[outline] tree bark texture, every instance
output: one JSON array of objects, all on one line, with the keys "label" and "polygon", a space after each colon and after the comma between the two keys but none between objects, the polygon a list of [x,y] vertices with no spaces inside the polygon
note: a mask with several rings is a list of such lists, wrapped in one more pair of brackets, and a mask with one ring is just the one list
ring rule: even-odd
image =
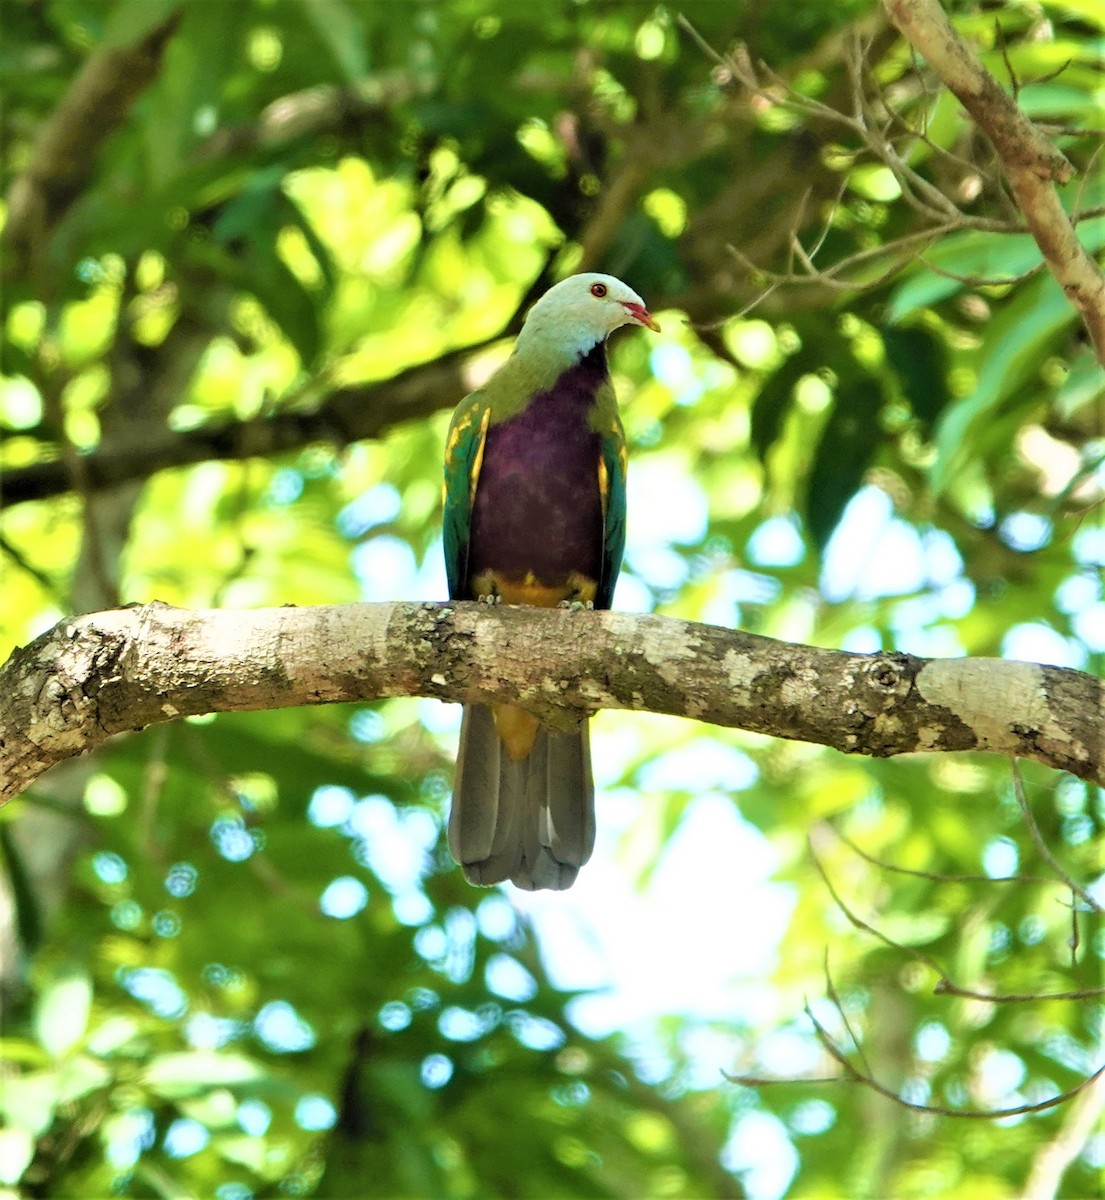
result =
[{"label": "tree bark texture", "polygon": [[233,611],[190,611],[156,603],[68,618],[12,656],[0,672],[0,802],[13,798],[53,764],[94,748],[116,734],[191,715],[409,696],[473,702],[506,701],[523,706],[554,726],[568,728],[601,707],[659,712],[879,757],[922,751],[982,750],[1029,758],[1105,785],[1105,682],[1081,671],[998,659],[927,659],[896,653],[858,654],[787,643],[745,632],[655,616],[475,604],[388,603]]}]

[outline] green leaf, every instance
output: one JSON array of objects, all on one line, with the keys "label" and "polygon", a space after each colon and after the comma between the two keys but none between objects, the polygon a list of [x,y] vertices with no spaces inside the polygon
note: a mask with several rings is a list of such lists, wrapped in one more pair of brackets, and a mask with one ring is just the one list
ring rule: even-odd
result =
[{"label": "green leaf", "polygon": [[90,977],[83,972],[73,971],[61,974],[53,979],[39,995],[35,1008],[34,1021],[35,1034],[41,1045],[56,1059],[62,1057],[82,1039],[86,1031],[92,1000],[92,987]]},{"label": "green leaf", "polygon": [[750,434],[751,442],[762,462],[779,436],[793,397],[794,388],[800,379],[810,371],[809,364],[804,355],[795,355],[784,362],[761,386],[752,404]]},{"label": "green leaf", "polygon": [[0,1091],[0,1113],[8,1127],[25,1130],[36,1137],[44,1133],[53,1121],[55,1107],[59,1100],[59,1078],[57,1072],[51,1070],[26,1074],[16,1077],[7,1076]]},{"label": "green leaf", "polygon": [[194,1095],[215,1087],[240,1085],[255,1082],[263,1078],[265,1073],[257,1063],[243,1055],[219,1053],[215,1051],[198,1050],[161,1055],[154,1059],[145,1070],[142,1077],[144,1084],[157,1094],[168,1098]]},{"label": "green leaf", "polygon": [[369,72],[364,24],[358,14],[342,0],[300,0],[308,19],[331,53],[335,61],[348,81],[355,84],[363,80]]},{"label": "green leaf", "polygon": [[60,1067],[58,1073],[58,1089],[57,1096],[59,1103],[70,1103],[108,1084],[111,1078],[111,1073],[103,1064],[85,1054],[66,1061]]},{"label": "green leaf", "polygon": [[25,1129],[0,1129],[0,1184],[10,1186],[18,1183],[33,1159],[35,1151],[35,1140]]},{"label": "green leaf", "polygon": [[922,327],[888,328],[882,332],[889,362],[901,383],[903,392],[926,434],[951,400],[947,379],[949,362],[946,343],[933,332]]},{"label": "green leaf", "polygon": [[936,431],[936,457],[930,470],[931,486],[936,494],[941,494],[972,451],[976,435],[985,424],[994,419],[1015,388],[1038,369],[1049,346],[1061,331],[1076,322],[1075,313],[1062,290],[1050,276],[1042,276],[1023,287],[990,325],[980,352],[981,365],[976,386],[972,394],[947,410]]},{"label": "green leaf", "polygon": [[832,412],[824,429],[810,476],[806,515],[815,543],[820,550],[826,545],[848,502],[860,487],[866,470],[881,439],[878,417],[884,399],[880,385],[869,378],[856,377],[852,380],[841,380]]}]

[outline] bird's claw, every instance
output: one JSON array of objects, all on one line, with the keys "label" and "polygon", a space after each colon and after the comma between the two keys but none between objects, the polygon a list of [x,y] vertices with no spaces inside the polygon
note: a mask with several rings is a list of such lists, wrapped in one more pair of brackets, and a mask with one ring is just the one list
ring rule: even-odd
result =
[{"label": "bird's claw", "polygon": [[494,593],[479,597],[479,602],[492,606],[498,605],[502,603],[502,596],[498,593]]},{"label": "bird's claw", "polygon": [[594,611],[594,602],[590,600],[570,599],[564,599],[559,602],[558,607],[564,609],[571,611]]}]

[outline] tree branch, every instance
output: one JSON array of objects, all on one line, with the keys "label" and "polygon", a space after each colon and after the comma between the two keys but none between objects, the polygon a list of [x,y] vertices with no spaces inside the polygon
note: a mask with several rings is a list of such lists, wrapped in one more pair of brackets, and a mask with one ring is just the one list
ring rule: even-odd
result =
[{"label": "tree branch", "polygon": [[[401,421],[427,416],[452,405],[469,389],[466,371],[467,360],[486,343],[447,353],[437,360],[410,368],[383,382],[335,389],[314,411],[290,409],[253,421],[237,420],[185,432],[164,431],[163,438],[145,444],[92,453],[80,459],[89,490],[94,491],[149,477],[159,471],[205,461],[267,456],[295,450],[319,441],[342,445],[362,439],[376,438]],[[2,480],[4,503],[8,506],[65,493],[75,485],[66,462],[54,459],[4,471]]]},{"label": "tree branch", "polygon": [[115,734],[190,715],[406,696],[427,696],[452,701],[510,701],[524,706],[555,727],[569,728],[599,707],[666,713],[880,757],[918,751],[984,750],[1030,758],[1105,784],[1105,682],[1080,671],[995,659],[925,659],[897,653],[856,654],[786,643],[744,632],[660,617],[603,612],[581,613],[525,607],[404,603],[194,612],[156,603],[68,618],[14,655],[0,671],[0,801],[12,798],[55,763],[96,747]]},{"label": "tree branch", "polygon": [[1105,366],[1105,275],[1079,241],[1073,225],[1062,205],[1054,184],[1067,182],[1075,175],[1073,166],[1026,117],[1013,98],[1002,88],[954,29],[937,0],[882,0],[891,21],[961,103],[994,146],[1013,194],[1050,270],[1082,317],[1099,359]]},{"label": "tree branch", "polygon": [[131,45],[113,45],[96,50],[87,59],[48,121],[40,128],[27,168],[14,180],[8,198],[8,212],[2,238],[5,255],[4,274],[8,279],[25,277],[48,237],[92,176],[100,149],[126,118],[133,104],[157,77],[168,41],[179,23],[179,12],[174,10]]}]

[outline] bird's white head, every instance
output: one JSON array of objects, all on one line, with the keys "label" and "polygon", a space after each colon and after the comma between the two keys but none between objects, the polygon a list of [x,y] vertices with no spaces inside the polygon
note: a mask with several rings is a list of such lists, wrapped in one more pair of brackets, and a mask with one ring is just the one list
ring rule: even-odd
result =
[{"label": "bird's white head", "polygon": [[527,344],[553,343],[580,356],[586,353],[621,326],[636,323],[658,332],[660,327],[648,311],[639,295],[620,280],[610,275],[592,272],[570,276],[554,286],[537,301],[529,312],[518,341],[519,349]]}]

